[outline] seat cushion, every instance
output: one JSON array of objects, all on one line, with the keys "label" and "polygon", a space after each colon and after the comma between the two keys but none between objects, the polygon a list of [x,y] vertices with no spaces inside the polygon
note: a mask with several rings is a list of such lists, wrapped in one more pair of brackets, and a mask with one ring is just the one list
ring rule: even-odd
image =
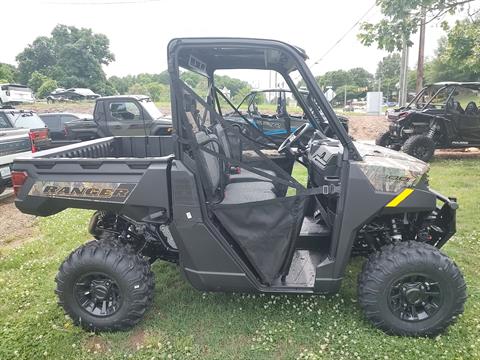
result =
[{"label": "seat cushion", "polygon": [[221,204],[238,204],[251,202],[268,200],[276,198],[276,196],[273,191],[275,186],[272,183],[264,181],[260,181],[258,182],[246,182],[232,183],[226,186],[224,198]]},{"label": "seat cushion", "polygon": [[[252,172],[242,168],[240,174],[236,174],[230,175],[229,180],[230,178],[230,183],[234,183],[258,181],[262,181],[271,182],[271,180],[258,174]],[[272,171],[259,168],[255,168],[260,171],[264,172],[272,176],[276,176],[275,172]]]}]

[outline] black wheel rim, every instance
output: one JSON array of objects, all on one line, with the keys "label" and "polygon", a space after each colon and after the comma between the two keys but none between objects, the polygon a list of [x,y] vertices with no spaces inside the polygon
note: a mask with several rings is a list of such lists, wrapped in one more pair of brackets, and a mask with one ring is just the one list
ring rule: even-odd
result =
[{"label": "black wheel rim", "polygon": [[415,157],[419,158],[421,159],[425,157],[427,153],[427,149],[423,146],[419,146],[414,149],[414,153]]},{"label": "black wheel rim", "polygon": [[389,292],[388,301],[389,306],[393,314],[400,319],[405,321],[414,322],[425,320],[430,318],[438,312],[442,304],[443,298],[439,282],[429,277],[422,275],[407,275],[394,282]]},{"label": "black wheel rim", "polygon": [[120,290],[117,283],[109,276],[103,273],[96,272],[83,275],[74,285],[74,295],[79,306],[85,311],[91,315],[98,317],[105,317],[110,316],[117,312],[121,305],[121,300]]}]

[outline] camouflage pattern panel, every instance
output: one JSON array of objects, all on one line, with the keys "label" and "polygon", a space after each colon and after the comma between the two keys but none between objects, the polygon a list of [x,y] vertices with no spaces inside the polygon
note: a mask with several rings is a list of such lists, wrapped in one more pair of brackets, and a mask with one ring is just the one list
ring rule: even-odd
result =
[{"label": "camouflage pattern panel", "polygon": [[368,179],[376,191],[397,193],[405,188],[413,187],[418,184],[422,177],[429,169],[429,165],[409,155],[377,146],[356,142],[355,145],[361,154],[363,161],[354,162],[362,171]]}]

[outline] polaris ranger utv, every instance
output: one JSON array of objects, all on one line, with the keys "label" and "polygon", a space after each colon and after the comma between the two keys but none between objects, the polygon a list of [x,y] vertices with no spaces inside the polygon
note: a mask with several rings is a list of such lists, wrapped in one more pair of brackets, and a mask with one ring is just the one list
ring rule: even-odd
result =
[{"label": "polaris ranger utv", "polygon": [[[150,263],[158,259],[177,263],[186,280],[199,290],[301,294],[325,294],[339,291],[350,256],[360,255],[369,257],[359,277],[358,290],[359,302],[369,320],[387,333],[413,336],[434,335],[446,328],[462,312],[466,296],[466,285],[457,265],[439,250],[455,232],[457,202],[428,188],[426,176],[428,165],[410,156],[376,146],[353,142],[335,115],[305,63],[306,53],[301,49],[273,40],[225,38],[184,38],[172,40],[167,48],[175,140],[173,155],[162,149],[162,137],[111,137],[46,151],[15,161],[13,177],[17,206],[22,212],[47,216],[72,207],[98,210],[91,219],[89,231],[96,238],[72,252],[60,267],[56,280],[59,303],[75,323],[89,330],[121,330],[130,328],[141,319],[152,299],[154,283]],[[214,73],[230,69],[259,69],[277,71],[284,79],[309,120],[272,150],[272,139],[258,141],[234,129],[221,115],[236,109],[215,85]],[[179,77],[186,70],[206,76],[209,90],[203,98]],[[304,185],[291,176],[294,162],[308,171],[308,182]],[[311,95],[307,98],[302,96],[292,77],[301,77]],[[337,139],[325,137],[322,119],[334,130]],[[242,151],[239,142],[247,143],[249,151]],[[315,135],[304,138],[313,129]]]},{"label": "polaris ranger utv", "polygon": [[428,161],[433,157],[435,149],[458,148],[465,148],[475,146],[480,146],[480,112],[477,105],[480,88],[480,82],[442,82],[426,86],[407,106],[397,109],[387,114],[387,118],[391,123],[388,131],[380,135],[375,144],[396,150],[401,150],[423,161]]}]

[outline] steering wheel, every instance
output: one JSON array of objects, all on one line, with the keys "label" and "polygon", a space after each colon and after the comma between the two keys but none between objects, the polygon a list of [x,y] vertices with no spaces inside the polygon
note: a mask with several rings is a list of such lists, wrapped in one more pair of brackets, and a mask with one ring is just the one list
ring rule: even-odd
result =
[{"label": "steering wheel", "polygon": [[294,155],[294,154],[291,149],[291,146],[299,140],[311,127],[312,126],[308,123],[304,123],[288,136],[278,148],[277,151],[281,153],[287,150],[292,154]]}]

